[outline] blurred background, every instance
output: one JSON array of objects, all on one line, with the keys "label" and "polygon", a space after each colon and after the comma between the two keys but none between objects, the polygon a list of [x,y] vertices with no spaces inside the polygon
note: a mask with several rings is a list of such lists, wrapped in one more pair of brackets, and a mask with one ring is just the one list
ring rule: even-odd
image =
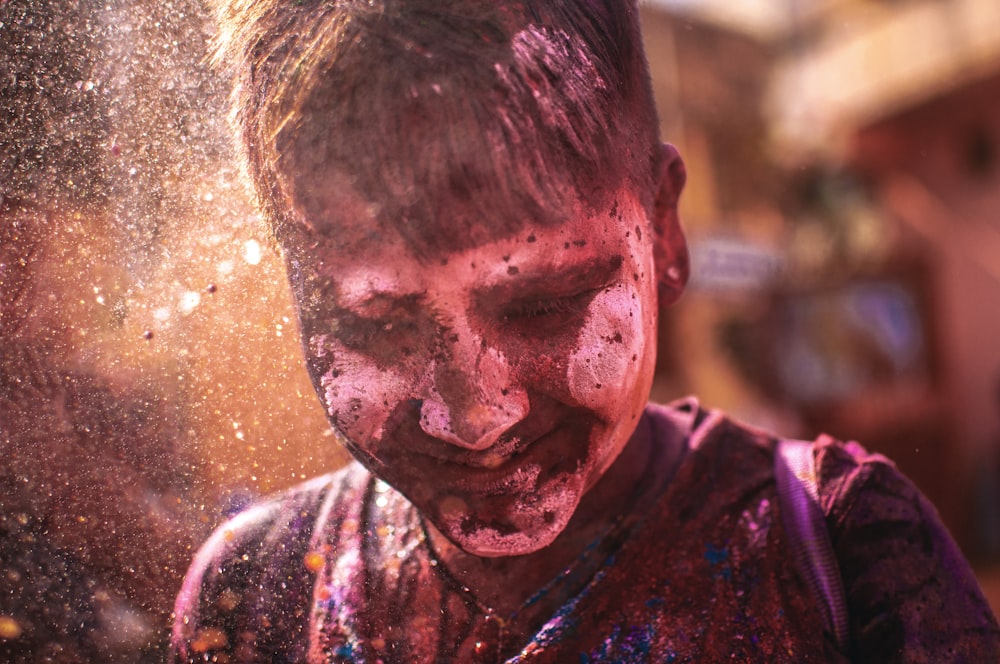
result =
[{"label": "blurred background", "polygon": [[[193,551],[215,525],[254,498],[340,466],[347,457],[329,429],[305,373],[280,260],[241,183],[227,133],[224,82],[205,63],[212,25],[198,0],[66,0],[48,3],[0,0],[0,495],[0,658],[12,661],[162,661],[173,597]],[[645,37],[664,134],[684,154],[690,176],[681,207],[691,246],[695,277],[682,302],[664,314],[655,400],[698,394],[702,403],[787,436],[813,437],[822,430],[891,456],[933,501],[975,567],[996,608],[1000,608],[1000,257],[1000,5],[995,0],[650,0],[642,6]]]}]

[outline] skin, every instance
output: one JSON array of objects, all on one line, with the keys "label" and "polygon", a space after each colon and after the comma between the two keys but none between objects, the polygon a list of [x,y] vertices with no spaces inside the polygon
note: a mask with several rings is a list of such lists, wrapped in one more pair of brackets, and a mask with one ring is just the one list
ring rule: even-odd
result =
[{"label": "skin", "polygon": [[[673,148],[665,147],[655,218],[649,219],[634,192],[622,188],[603,209],[590,210],[580,202],[558,212],[565,221],[554,227],[528,228],[510,237],[494,238],[470,249],[430,257],[409,247],[398,234],[377,224],[363,204],[341,206],[352,220],[339,222],[336,238],[303,228],[286,249],[288,272],[297,306],[310,375],[332,424],[345,436],[352,452],[371,471],[408,497],[432,525],[432,536],[449,562],[497,604],[535,588],[620,513],[649,463],[651,446],[639,424],[653,376],[658,299],[677,297],[684,282],[687,255],[676,221],[676,200],[683,183],[683,167]],[[526,588],[516,592],[504,581],[516,577]],[[323,190],[323,177],[304,185]]]}]

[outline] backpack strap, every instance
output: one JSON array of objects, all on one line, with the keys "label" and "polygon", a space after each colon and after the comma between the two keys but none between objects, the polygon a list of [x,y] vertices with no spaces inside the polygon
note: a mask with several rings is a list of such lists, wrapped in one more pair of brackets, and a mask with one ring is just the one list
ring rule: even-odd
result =
[{"label": "backpack strap", "polygon": [[819,502],[818,483],[813,455],[813,444],[808,441],[780,439],[775,448],[775,477],[782,521],[789,539],[789,545],[798,566],[823,615],[825,626],[843,652],[848,652],[849,638],[846,599],[838,564]]}]

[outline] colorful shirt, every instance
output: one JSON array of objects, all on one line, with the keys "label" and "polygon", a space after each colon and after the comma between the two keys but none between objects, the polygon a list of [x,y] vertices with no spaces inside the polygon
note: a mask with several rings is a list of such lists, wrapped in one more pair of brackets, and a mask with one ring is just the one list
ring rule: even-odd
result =
[{"label": "colorful shirt", "polygon": [[[678,426],[687,428],[674,479],[641,520],[600,540],[521,608],[522,615],[497,616],[484,607],[438,561],[418,511],[401,495],[356,464],[303,485],[243,513],[221,527],[198,553],[177,602],[174,635],[175,661],[280,662],[673,662],[1000,661],[1000,630],[968,566],[930,504],[885,458],[823,436],[814,443],[820,500],[845,587],[851,627],[850,653],[839,651],[795,565],[781,520],[774,481],[774,437],[734,422],[689,400],[668,407],[650,406],[646,412],[666,441]],[[533,638],[512,641],[506,626],[527,621]]]}]

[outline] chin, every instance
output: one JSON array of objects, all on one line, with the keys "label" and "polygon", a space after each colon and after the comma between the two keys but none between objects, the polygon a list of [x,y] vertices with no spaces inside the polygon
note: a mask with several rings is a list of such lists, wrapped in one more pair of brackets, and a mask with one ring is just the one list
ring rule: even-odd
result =
[{"label": "chin", "polygon": [[470,532],[464,532],[457,535],[454,542],[467,553],[481,557],[492,558],[518,556],[531,554],[543,549],[552,543],[561,533],[565,525],[551,525],[543,529],[537,529],[530,532],[502,532],[498,529],[486,526]]},{"label": "chin", "polygon": [[453,543],[467,553],[481,557],[502,557],[526,555],[537,552],[551,544],[564,531],[579,503],[581,492],[573,487],[575,483],[564,478],[554,482],[544,490],[543,494],[529,504],[522,498],[517,499],[496,518],[488,519],[474,513],[463,515],[456,519],[442,518],[443,522],[439,528]]}]

